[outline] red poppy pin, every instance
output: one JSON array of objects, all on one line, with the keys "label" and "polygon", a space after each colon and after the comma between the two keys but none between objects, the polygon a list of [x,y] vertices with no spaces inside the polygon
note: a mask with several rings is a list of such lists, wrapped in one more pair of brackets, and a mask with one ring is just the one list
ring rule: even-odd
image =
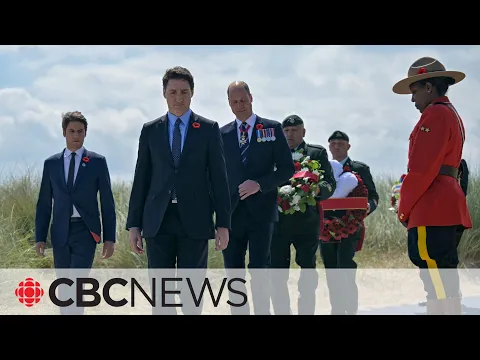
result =
[{"label": "red poppy pin", "polygon": [[193,122],[192,125],[192,127],[196,129],[200,128],[200,124],[197,122]]},{"label": "red poppy pin", "polygon": [[262,130],[263,129],[263,125],[259,123],[259,124],[256,125],[256,129],[258,130]]},{"label": "red poppy pin", "polygon": [[84,163],[88,163],[89,161],[89,157],[83,157],[82,160]]},{"label": "red poppy pin", "polygon": [[351,172],[351,170],[349,166],[344,166],[343,170],[345,171],[343,172]]},{"label": "red poppy pin", "polygon": [[418,75],[423,74],[427,72],[425,68],[424,69],[423,67],[418,70]]}]

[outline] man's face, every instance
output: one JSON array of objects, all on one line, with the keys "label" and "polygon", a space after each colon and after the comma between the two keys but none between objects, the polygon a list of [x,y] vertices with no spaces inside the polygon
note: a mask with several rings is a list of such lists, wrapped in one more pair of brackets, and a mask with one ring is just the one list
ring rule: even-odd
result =
[{"label": "man's face", "polygon": [[71,121],[64,132],[64,136],[66,139],[67,148],[73,151],[80,149],[83,146],[85,137],[86,137],[86,132],[84,124],[78,121]]},{"label": "man's face", "polygon": [[329,146],[330,151],[334,159],[340,161],[346,158],[348,153],[349,148],[350,150],[350,145],[347,141],[343,140],[339,140],[335,139],[330,141]]},{"label": "man's face", "polygon": [[433,93],[433,89],[432,84],[428,83],[423,86],[417,83],[413,83],[410,87],[412,94],[411,101],[415,103],[415,107],[422,113],[426,108],[434,99]]},{"label": "man's face", "polygon": [[305,135],[306,131],[303,125],[299,125],[295,126],[288,126],[283,129],[283,131],[286,137],[288,144],[291,149],[295,148],[301,144]]},{"label": "man's face", "polygon": [[229,91],[228,98],[229,104],[233,113],[239,120],[244,121],[248,119],[252,114],[252,105],[253,99],[250,93],[249,95],[246,90],[241,86],[234,86]]},{"label": "man's face", "polygon": [[168,81],[166,88],[164,88],[164,98],[166,99],[169,111],[176,116],[180,116],[184,114],[190,107],[193,92],[190,86],[188,81],[181,79],[172,79]]}]

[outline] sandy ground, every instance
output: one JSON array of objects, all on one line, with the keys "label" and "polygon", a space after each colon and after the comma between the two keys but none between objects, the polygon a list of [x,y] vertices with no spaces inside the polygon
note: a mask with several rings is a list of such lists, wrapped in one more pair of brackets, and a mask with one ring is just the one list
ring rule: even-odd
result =
[{"label": "sandy ground", "polygon": [[[417,270],[405,269],[358,269],[356,278],[359,291],[359,312],[366,313],[370,310],[379,310],[383,308],[415,304],[425,299],[425,292]],[[55,278],[53,270],[0,270],[0,315],[48,315],[59,314],[59,308],[52,303],[49,297],[49,288]],[[125,287],[117,284],[113,286],[111,294],[113,299],[118,300],[125,298],[130,302],[124,306],[115,308],[109,305],[102,300],[99,305],[85,310],[85,315],[123,315],[127,314],[136,315],[151,315],[152,307],[138,288],[134,291],[135,305],[131,304],[131,278],[136,278],[148,294],[149,290],[149,283],[148,276],[145,270],[129,270],[106,270],[93,271],[90,276],[99,280],[101,295],[103,286],[108,279],[115,278],[127,279],[128,283]],[[43,295],[37,303],[30,307],[20,302],[16,295],[18,284],[27,278],[33,278],[43,290]],[[460,270],[462,293],[464,297],[480,297],[480,270]],[[316,269],[319,279],[316,294],[316,314],[330,314],[329,294],[324,269]],[[227,302],[229,293],[225,289],[217,306],[216,307],[206,291],[203,315],[230,315],[230,308]],[[298,284],[299,270],[290,269],[290,278],[288,283],[292,313],[297,315]],[[211,283],[214,294],[218,294],[221,283],[225,276],[224,270],[211,270],[207,275]],[[251,296],[247,274],[247,288],[249,300]],[[87,296],[85,300],[92,300],[93,296]],[[157,277],[163,276],[157,273]],[[178,297],[177,302],[181,301]]]}]

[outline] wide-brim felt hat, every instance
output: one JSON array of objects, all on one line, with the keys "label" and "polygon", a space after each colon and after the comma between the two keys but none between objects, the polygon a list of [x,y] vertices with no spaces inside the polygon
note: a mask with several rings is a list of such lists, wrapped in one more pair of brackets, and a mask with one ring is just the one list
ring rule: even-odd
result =
[{"label": "wide-brim felt hat", "polygon": [[447,71],[444,65],[434,58],[428,57],[422,57],[413,63],[408,70],[407,77],[397,82],[392,89],[395,94],[411,94],[410,85],[421,80],[439,77],[447,77],[452,79],[454,85],[460,82],[466,77],[465,73],[458,71],[452,71],[454,70]]}]

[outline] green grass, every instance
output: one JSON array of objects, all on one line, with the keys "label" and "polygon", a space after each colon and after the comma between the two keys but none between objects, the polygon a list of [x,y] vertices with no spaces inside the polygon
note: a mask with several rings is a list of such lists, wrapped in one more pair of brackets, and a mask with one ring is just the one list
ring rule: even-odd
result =
[{"label": "green grass", "polygon": [[[35,210],[39,184],[39,175],[28,170],[21,174],[7,177],[1,176],[3,182],[0,186],[0,268],[51,268],[53,264],[52,253],[47,242],[47,256],[43,258],[36,255],[34,248],[34,228]],[[381,197],[379,208],[366,220],[367,231],[363,250],[355,255],[360,268],[408,268],[412,267],[408,259],[406,249],[406,229],[397,222],[395,214],[388,210],[389,206],[388,193],[395,178],[388,176],[382,176],[375,179],[377,189]],[[107,268],[139,268],[146,267],[146,255],[140,256],[133,254],[130,250],[127,231],[124,231],[130,190],[130,184],[124,183],[115,183],[113,189],[117,207],[117,231],[118,239],[114,255],[110,260],[100,260],[102,246],[98,246],[98,255],[93,266]],[[470,180],[468,200],[469,207],[475,228],[465,232],[459,249],[461,266],[480,262],[480,231],[478,227],[480,219],[480,179],[477,172],[472,174]],[[223,268],[223,261],[221,253],[214,250],[212,241],[210,245],[209,256],[209,268]],[[323,266],[319,256],[318,264],[319,268]],[[292,259],[294,259],[294,251],[292,247]],[[297,266],[292,260],[292,268]]]}]

